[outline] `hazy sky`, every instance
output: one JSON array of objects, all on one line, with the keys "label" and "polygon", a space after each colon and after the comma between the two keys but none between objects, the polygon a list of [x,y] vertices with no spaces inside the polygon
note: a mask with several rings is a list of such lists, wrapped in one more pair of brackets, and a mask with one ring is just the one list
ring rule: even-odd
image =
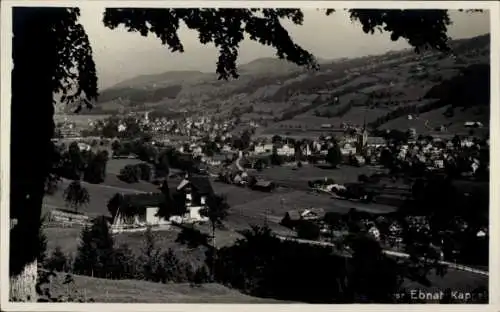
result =
[{"label": "hazy sky", "polygon": [[[198,41],[197,34],[183,26],[179,32],[179,36],[185,47],[185,53],[171,53],[155,36],[143,37],[136,33],[130,33],[121,28],[110,30],[102,24],[103,8],[81,8],[81,22],[84,26],[88,34],[92,45],[99,78],[99,88],[109,87],[121,81],[138,75],[159,73],[171,70],[197,70],[209,72],[214,72],[217,58],[217,49],[211,45],[201,45]],[[351,22],[346,12],[339,11],[327,17],[323,13],[310,9],[304,9],[304,22],[302,26],[297,26],[284,23],[287,29],[296,42],[316,56],[323,58],[356,57],[373,54],[380,54],[390,50],[408,48],[406,42],[402,40],[393,43],[387,34],[376,33],[372,35],[364,34],[359,24]],[[453,11],[450,13],[453,23],[449,29],[449,35],[453,38],[465,38],[488,33],[490,29],[490,20],[488,12],[470,14]],[[275,55],[272,48],[262,46],[247,39],[240,46],[239,62],[244,63],[263,57],[271,57]]]}]

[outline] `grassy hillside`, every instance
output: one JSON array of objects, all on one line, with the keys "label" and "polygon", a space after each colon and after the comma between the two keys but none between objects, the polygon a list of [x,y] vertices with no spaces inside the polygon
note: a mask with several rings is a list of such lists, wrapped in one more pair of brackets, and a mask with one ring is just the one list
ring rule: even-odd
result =
[{"label": "grassy hillside", "polygon": [[271,119],[275,118],[290,120],[297,116],[314,116],[314,111],[319,107],[328,105],[332,98],[332,94],[341,93],[343,97],[349,97],[354,101],[361,101],[357,106],[363,106],[366,97],[371,94],[390,91],[391,95],[376,99],[382,104],[396,100],[402,105],[408,102],[418,100],[431,90],[435,93],[446,86],[435,87],[443,82],[457,76],[463,68],[475,64],[489,64],[489,49],[490,35],[452,41],[450,45],[454,53],[455,57],[431,51],[418,55],[411,50],[397,51],[375,56],[368,56],[354,59],[320,60],[320,71],[310,71],[285,61],[272,58],[262,58],[239,66],[240,78],[227,81],[218,81],[215,73],[204,73],[196,71],[173,71],[151,75],[142,75],[122,82],[102,92],[98,102],[91,114],[106,114],[132,110],[179,111],[184,109],[191,112],[202,111],[209,114],[230,114],[236,106],[243,111],[250,106],[255,109],[246,117]]},{"label": "grassy hillside", "polygon": [[68,291],[76,290],[80,296],[89,300],[91,297],[95,302],[106,303],[236,303],[240,304],[261,303],[289,303],[282,301],[252,297],[218,284],[205,284],[193,287],[188,284],[165,284],[134,280],[114,280],[95,278],[86,276],[72,275],[74,280],[74,285],[68,286],[64,284],[65,274],[59,272],[50,285],[51,294],[54,296],[63,296],[67,295]]}]

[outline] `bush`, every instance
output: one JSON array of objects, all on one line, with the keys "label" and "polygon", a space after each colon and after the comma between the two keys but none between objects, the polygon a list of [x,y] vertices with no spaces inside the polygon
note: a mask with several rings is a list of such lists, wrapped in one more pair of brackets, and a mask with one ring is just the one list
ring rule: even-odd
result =
[{"label": "bush", "polygon": [[133,165],[127,165],[120,171],[119,178],[119,179],[127,183],[135,183],[139,182],[141,173],[138,167]]},{"label": "bush", "polygon": [[319,226],[312,222],[307,221],[303,221],[298,223],[296,227],[297,235],[299,238],[303,239],[312,240],[316,240],[319,238],[320,234],[320,230]]},{"label": "bush", "polygon": [[139,265],[136,257],[130,248],[127,244],[121,244],[118,248],[114,250],[113,257],[113,267],[109,269],[113,270],[113,276],[116,278],[125,279],[129,279],[140,278]]},{"label": "bush", "polygon": [[140,172],[140,179],[144,181],[150,181],[152,177],[152,170],[150,166],[147,163],[137,164],[138,169]]}]

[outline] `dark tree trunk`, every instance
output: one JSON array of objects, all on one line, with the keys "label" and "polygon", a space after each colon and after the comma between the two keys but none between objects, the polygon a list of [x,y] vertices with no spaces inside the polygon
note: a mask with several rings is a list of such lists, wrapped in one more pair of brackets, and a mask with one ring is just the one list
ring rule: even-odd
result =
[{"label": "dark tree trunk", "polygon": [[49,23],[52,16],[40,8],[13,8],[13,58],[11,112],[11,170],[10,219],[17,219],[17,224],[10,230],[10,301],[36,301],[37,258],[39,251],[39,231],[45,180],[48,175],[51,165],[52,146],[51,139],[54,131],[53,112],[52,74],[56,63]]}]

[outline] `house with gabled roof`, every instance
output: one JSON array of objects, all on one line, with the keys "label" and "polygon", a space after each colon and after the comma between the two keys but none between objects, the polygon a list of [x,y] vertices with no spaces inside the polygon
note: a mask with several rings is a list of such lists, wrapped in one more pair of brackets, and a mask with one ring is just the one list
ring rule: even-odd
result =
[{"label": "house with gabled roof", "polygon": [[163,193],[156,193],[122,194],[117,194],[112,198],[108,204],[108,208],[112,215],[112,222],[111,229],[112,233],[135,231],[144,231],[147,226],[159,227],[166,226],[167,228],[170,223],[168,220],[159,216],[159,210],[163,208],[167,205],[167,199]]},{"label": "house with gabled roof", "polygon": [[204,175],[196,175],[192,174],[186,176],[180,183],[176,188],[176,192],[181,193],[185,199],[185,203],[189,214],[188,218],[194,222],[206,221],[205,217],[201,216],[200,211],[206,207],[207,201],[208,198],[214,195],[214,191],[208,176]]},{"label": "house with gabled roof", "polygon": [[113,233],[128,231],[143,231],[149,226],[164,228],[168,228],[172,222],[181,223],[188,223],[205,222],[209,220],[199,212],[206,207],[207,198],[213,195],[213,189],[207,176],[195,175],[191,175],[184,178],[177,187],[170,187],[165,183],[161,188],[163,192],[151,193],[127,194],[117,194],[108,204],[108,208],[111,212],[113,221],[111,228]]}]

